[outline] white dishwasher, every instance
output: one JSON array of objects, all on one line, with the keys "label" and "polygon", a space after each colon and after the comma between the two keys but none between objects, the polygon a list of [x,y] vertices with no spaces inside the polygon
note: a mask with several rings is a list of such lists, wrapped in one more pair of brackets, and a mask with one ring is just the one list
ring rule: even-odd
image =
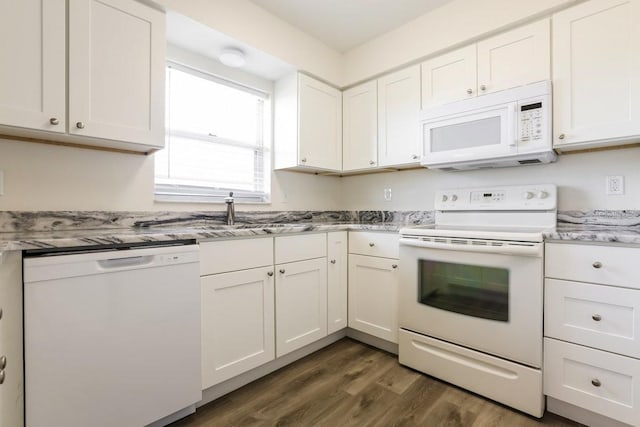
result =
[{"label": "white dishwasher", "polygon": [[27,427],[122,426],[141,427],[189,407],[201,400],[201,363],[199,258],[198,245],[187,245],[104,251],[100,252],[24,257],[25,411]]}]

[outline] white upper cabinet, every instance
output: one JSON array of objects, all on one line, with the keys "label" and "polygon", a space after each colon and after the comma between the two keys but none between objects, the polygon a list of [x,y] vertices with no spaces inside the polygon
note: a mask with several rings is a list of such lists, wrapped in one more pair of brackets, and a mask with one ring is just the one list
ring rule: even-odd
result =
[{"label": "white upper cabinet", "polygon": [[334,171],[342,171],[342,92],[335,88],[303,74],[297,73],[277,81],[275,91],[275,169],[288,169]]},{"label": "white upper cabinet", "polygon": [[66,30],[65,23],[66,17],[65,0],[0,0],[0,39],[0,55],[3,59],[3,65],[0,69],[0,125],[4,125],[64,133],[66,129],[66,64]]},{"label": "white upper cabinet", "polygon": [[477,46],[478,87],[480,94],[490,93],[535,82],[551,79],[550,59],[550,23],[547,18],[479,42]]},{"label": "white upper cabinet", "polygon": [[422,91],[422,109],[476,96],[477,79],[476,62],[476,45],[470,45],[425,61],[421,65]]},{"label": "white upper cabinet", "polygon": [[136,1],[124,0],[79,0],[67,2],[63,0],[30,0],[18,1],[0,0],[0,33],[5,41],[0,47],[0,53],[10,66],[1,67],[0,76],[0,133],[27,138],[68,142],[79,145],[107,147],[132,151],[151,152],[164,146],[165,14]]},{"label": "white upper cabinet", "polygon": [[416,65],[401,70],[378,79],[378,160],[380,166],[388,166],[405,165],[419,162],[421,153],[419,117],[420,113],[420,66]]},{"label": "white upper cabinet", "polygon": [[69,2],[69,130],[70,134],[130,142],[160,147],[164,146],[164,65],[165,61],[164,14],[156,10],[129,0],[84,0]]},{"label": "white upper cabinet", "polygon": [[550,79],[550,26],[548,18],[509,31],[479,42],[428,60],[422,63],[422,105],[423,109],[540,81]]},{"label": "white upper cabinet", "polygon": [[630,142],[640,139],[640,0],[591,0],[553,15],[553,71],[554,99],[554,147],[560,149],[583,148]]},{"label": "white upper cabinet", "polygon": [[343,92],[343,171],[361,170],[375,168],[378,162],[378,139],[377,82],[374,80],[349,89]]}]

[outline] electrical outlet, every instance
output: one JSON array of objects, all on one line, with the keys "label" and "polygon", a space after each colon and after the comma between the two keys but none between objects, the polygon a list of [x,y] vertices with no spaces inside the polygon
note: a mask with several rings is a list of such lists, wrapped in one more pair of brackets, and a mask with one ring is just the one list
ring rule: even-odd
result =
[{"label": "electrical outlet", "polygon": [[385,201],[391,201],[392,199],[392,192],[391,188],[384,188],[383,196]]},{"label": "electrical outlet", "polygon": [[624,176],[606,176],[606,195],[624,195]]}]

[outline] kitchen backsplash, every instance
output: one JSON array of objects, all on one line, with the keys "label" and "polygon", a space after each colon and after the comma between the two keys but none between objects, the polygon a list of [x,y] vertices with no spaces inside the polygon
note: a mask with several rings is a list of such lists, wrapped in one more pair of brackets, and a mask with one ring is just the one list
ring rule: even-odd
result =
[{"label": "kitchen backsplash", "polygon": [[[0,232],[51,231],[93,229],[118,229],[136,227],[201,227],[226,224],[226,213],[221,211],[173,212],[120,212],[98,211],[1,211],[0,216]],[[236,213],[236,224],[279,224],[302,223],[389,223],[405,225],[430,224],[434,222],[434,211],[364,211],[241,211]],[[640,210],[593,210],[589,211],[558,211],[558,226],[579,225],[630,227],[640,227]]]}]

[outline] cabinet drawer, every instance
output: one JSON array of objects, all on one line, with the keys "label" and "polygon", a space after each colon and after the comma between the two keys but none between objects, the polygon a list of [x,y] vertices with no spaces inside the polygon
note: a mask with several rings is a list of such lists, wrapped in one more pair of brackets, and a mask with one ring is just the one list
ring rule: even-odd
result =
[{"label": "cabinet drawer", "polygon": [[369,232],[349,232],[349,253],[390,258],[399,258],[399,236],[395,233]]},{"label": "cabinet drawer", "polygon": [[636,425],[640,415],[640,393],[636,392],[640,384],[640,360],[638,360],[548,338],[545,338],[544,377],[544,394],[631,425]]},{"label": "cabinet drawer", "polygon": [[275,263],[278,264],[291,262],[315,258],[326,257],[327,252],[326,233],[319,234],[310,234],[290,236],[281,236],[275,238]]},{"label": "cabinet drawer", "polygon": [[545,279],[545,336],[547,336],[629,356],[640,358],[640,294],[640,290],[636,290],[551,279]]},{"label": "cabinet drawer", "polygon": [[273,238],[260,238],[256,239],[245,239],[221,241],[207,242],[200,243],[200,275],[207,275],[273,265]]},{"label": "cabinet drawer", "polygon": [[640,248],[636,248],[609,246],[581,245],[569,244],[552,244],[546,244],[545,263],[545,276],[553,278],[613,285],[640,289],[640,279],[634,269],[634,264],[640,257]]}]

